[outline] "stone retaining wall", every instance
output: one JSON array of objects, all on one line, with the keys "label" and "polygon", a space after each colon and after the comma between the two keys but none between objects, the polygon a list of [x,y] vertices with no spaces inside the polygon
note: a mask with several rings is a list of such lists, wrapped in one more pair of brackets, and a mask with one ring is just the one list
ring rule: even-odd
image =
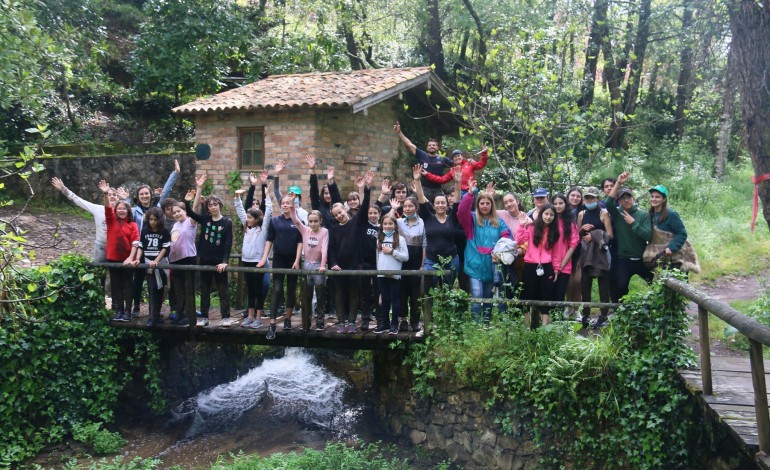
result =
[{"label": "stone retaining wall", "polygon": [[[414,444],[445,451],[455,463],[469,469],[530,469],[539,467],[540,454],[531,437],[505,406],[496,406],[486,410],[485,403],[489,397],[479,391],[459,388],[447,382],[437,384],[435,393],[430,399],[417,397],[411,390],[412,382],[411,373],[403,365],[403,353],[399,351],[375,352],[374,367],[376,403],[375,409],[387,432],[394,436],[408,439]],[[502,415],[512,419],[513,435],[505,435],[500,425],[494,421]]]}]

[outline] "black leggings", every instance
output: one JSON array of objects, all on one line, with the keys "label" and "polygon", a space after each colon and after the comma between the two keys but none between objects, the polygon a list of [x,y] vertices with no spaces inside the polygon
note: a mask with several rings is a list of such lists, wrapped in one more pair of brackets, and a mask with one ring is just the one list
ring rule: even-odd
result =
[{"label": "black leggings", "polygon": [[[419,299],[421,295],[421,286],[420,277],[416,276],[402,276],[400,284],[400,304],[401,312],[400,314],[402,318],[408,315],[411,323],[419,322],[420,318],[420,310]],[[402,265],[402,270],[418,270],[422,268],[422,247],[416,247],[408,246],[410,259]]]},{"label": "black leggings", "polygon": [[[251,309],[254,308],[257,310],[263,310],[266,297],[266,293],[263,287],[265,273],[247,272],[244,275],[247,291],[247,308]],[[256,267],[257,262],[250,262],[242,261],[242,267]]]},{"label": "black leggings", "polygon": [[[194,320],[195,316],[195,305],[194,301],[195,291],[195,271],[177,270],[172,270],[173,281],[172,286],[177,315],[184,315],[186,318]],[[188,257],[170,263],[173,265],[196,265],[196,257]],[[189,305],[186,302],[188,292],[193,300]]]},{"label": "black leggings", "polygon": [[[204,271],[200,271],[200,278],[201,302],[201,310],[202,316],[208,318],[210,307],[210,300],[213,283],[217,284],[220,303],[221,318],[230,318],[230,297],[228,276],[228,272]],[[215,266],[220,263],[216,260],[201,260],[200,265]]]},{"label": "black leggings", "polygon": [[[122,268],[109,268],[111,288],[111,292],[116,312],[125,312],[130,313],[131,308],[133,288],[134,270]],[[122,261],[110,260],[108,258],[107,262],[122,263]]]},{"label": "black leggings", "polygon": [[[553,277],[554,273],[552,263],[546,263],[542,264],[544,273],[541,277],[537,275],[537,263],[525,263],[522,278],[522,291],[521,298],[527,300],[533,300],[548,301],[552,299],[553,295]],[[542,313],[547,313],[548,309],[543,307],[536,308]]]},{"label": "black leggings", "polygon": [[149,300],[148,305],[150,318],[156,319],[160,318],[160,312],[163,301],[163,293],[164,287],[168,281],[164,270],[160,269],[146,271],[146,275],[148,288],[148,296]]}]

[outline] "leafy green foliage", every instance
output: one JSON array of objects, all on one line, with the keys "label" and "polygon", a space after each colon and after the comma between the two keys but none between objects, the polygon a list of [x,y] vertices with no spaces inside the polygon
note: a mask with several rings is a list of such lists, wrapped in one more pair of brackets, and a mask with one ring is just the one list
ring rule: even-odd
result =
[{"label": "leafy green foliage", "polygon": [[[133,357],[137,364],[147,364],[144,376],[156,410],[164,409],[160,387],[157,346],[149,334],[119,331],[108,326],[109,315],[104,308],[103,271],[89,267],[87,259],[81,256],[66,255],[49,265],[28,272],[28,288],[38,294],[38,298],[17,303],[24,306],[25,316],[3,315],[0,319],[0,426],[4,431],[0,436],[0,462],[18,462],[48,443],[62,438],[78,424],[94,422],[112,422],[113,407],[121,391],[133,374],[135,365],[127,362],[125,357]],[[105,436],[100,436],[98,445],[105,450],[117,442]]]},{"label": "leafy green foliage", "polygon": [[127,443],[119,433],[102,429],[102,423],[93,423],[85,424],[75,423],[72,427],[72,433],[73,439],[84,443],[90,446],[96,454],[107,454],[116,452]]},{"label": "leafy green foliage", "polygon": [[688,450],[695,435],[691,406],[686,392],[675,377],[676,369],[692,365],[695,357],[683,340],[689,330],[682,298],[665,289],[658,280],[650,290],[629,296],[601,337],[587,338],[575,335],[571,327],[558,322],[533,330],[526,327],[515,311],[512,317],[498,314],[487,328],[468,328],[467,295],[434,289],[434,320],[432,333],[423,344],[411,347],[407,361],[415,375],[414,391],[424,395],[431,395],[439,378],[461,386],[489,391],[489,404],[505,402],[513,406],[514,413],[497,418],[504,430],[511,432],[523,422],[545,453],[542,464],[548,468],[557,468],[566,461],[578,468],[668,468],[687,466],[690,456]]}]

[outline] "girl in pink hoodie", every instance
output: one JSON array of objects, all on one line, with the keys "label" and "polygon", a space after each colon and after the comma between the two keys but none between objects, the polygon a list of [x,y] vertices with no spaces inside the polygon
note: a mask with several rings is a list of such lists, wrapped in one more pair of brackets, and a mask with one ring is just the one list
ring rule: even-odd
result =
[{"label": "girl in pink hoodie", "polygon": [[[548,203],[542,207],[539,217],[533,222],[523,211],[519,216],[519,225],[516,235],[516,244],[521,245],[528,242],[528,247],[524,259],[525,263],[522,278],[522,299],[548,301],[552,299],[554,283],[557,279],[553,265],[554,252],[559,241],[559,231],[555,208]],[[541,313],[543,326],[548,323],[547,307],[537,308]],[[537,320],[533,318],[532,325],[535,328]]]}]

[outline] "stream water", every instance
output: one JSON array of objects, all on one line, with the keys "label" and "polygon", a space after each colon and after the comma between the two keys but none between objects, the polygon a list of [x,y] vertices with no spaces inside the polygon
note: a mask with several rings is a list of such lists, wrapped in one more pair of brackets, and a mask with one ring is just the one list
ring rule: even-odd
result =
[{"label": "stream water", "polygon": [[188,399],[172,410],[172,419],[138,427],[134,426],[120,429],[130,443],[124,448],[125,457],[159,458],[165,469],[177,465],[185,468],[204,467],[215,461],[218,455],[242,452],[264,455],[308,448],[323,449],[329,440],[351,440],[359,439],[369,442],[388,439],[380,434],[359,388],[334,374],[313,355],[303,349],[287,349],[283,358],[269,359],[234,381],[217,386]]}]

